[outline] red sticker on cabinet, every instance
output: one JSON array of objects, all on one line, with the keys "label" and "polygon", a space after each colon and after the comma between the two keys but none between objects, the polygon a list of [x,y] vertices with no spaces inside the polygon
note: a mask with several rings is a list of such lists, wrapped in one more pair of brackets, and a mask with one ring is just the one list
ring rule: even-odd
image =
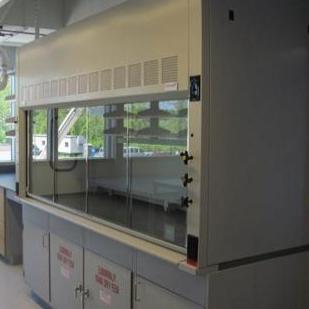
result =
[{"label": "red sticker on cabinet", "polygon": [[111,272],[111,271],[104,267],[102,267],[100,266],[95,276],[96,282],[100,285],[104,287],[105,289],[109,290],[115,294],[119,294],[120,291],[119,286],[117,282],[117,278],[116,274]]},{"label": "red sticker on cabinet", "polygon": [[60,269],[62,276],[66,278],[66,279],[70,279],[71,272],[74,268],[74,262],[72,258],[73,255],[71,250],[68,249],[62,246],[59,246],[58,252],[57,254],[57,258],[60,263],[61,264]]}]

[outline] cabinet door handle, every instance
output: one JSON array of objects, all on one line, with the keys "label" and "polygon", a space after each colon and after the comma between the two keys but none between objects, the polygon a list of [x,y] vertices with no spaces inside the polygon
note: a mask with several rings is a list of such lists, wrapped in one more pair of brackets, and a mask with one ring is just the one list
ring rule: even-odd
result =
[{"label": "cabinet door handle", "polygon": [[78,298],[78,295],[82,293],[83,291],[83,286],[80,284],[75,288],[74,293],[75,298]]},{"label": "cabinet door handle", "polygon": [[[44,233],[42,236],[42,247],[44,248],[48,248],[48,238],[49,234],[48,233]],[[46,237],[47,239],[47,245],[46,242]]]},{"label": "cabinet door handle", "polygon": [[141,284],[141,282],[136,282],[136,283],[134,287],[134,298],[135,302],[140,302],[141,300],[138,294],[138,290]]},{"label": "cabinet door handle", "polygon": [[83,291],[83,297],[84,299],[88,299],[90,297],[90,293],[89,289],[87,289]]}]

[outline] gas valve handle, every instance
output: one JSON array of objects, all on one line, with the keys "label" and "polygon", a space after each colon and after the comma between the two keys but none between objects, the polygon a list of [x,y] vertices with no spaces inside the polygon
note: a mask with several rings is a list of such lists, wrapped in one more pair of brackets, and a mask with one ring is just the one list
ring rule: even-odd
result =
[{"label": "gas valve handle", "polygon": [[192,203],[193,203],[192,199],[191,199],[188,197],[182,197],[181,200],[181,204],[183,208],[189,208]]},{"label": "gas valve handle", "polygon": [[188,165],[188,162],[191,160],[193,160],[193,156],[188,153],[188,151],[184,151],[186,152],[182,152],[181,151],[180,156],[183,161],[185,165]]},{"label": "gas valve handle", "polygon": [[193,182],[193,178],[191,176],[190,178],[187,172],[184,176],[185,177],[182,177],[183,186],[185,187],[189,186],[187,185]]}]

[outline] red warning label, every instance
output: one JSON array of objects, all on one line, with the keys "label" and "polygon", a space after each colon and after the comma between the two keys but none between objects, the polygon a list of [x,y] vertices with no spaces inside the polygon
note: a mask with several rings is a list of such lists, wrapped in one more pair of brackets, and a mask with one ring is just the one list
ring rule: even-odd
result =
[{"label": "red warning label", "polygon": [[107,289],[111,291],[115,294],[119,294],[119,286],[117,282],[117,278],[116,274],[107,269],[107,268],[99,266],[96,274],[95,277],[97,283]]},{"label": "red warning label", "polygon": [[57,257],[61,264],[68,267],[72,269],[74,268],[74,261],[72,259],[72,251],[62,246],[59,246],[59,251],[58,249]]}]

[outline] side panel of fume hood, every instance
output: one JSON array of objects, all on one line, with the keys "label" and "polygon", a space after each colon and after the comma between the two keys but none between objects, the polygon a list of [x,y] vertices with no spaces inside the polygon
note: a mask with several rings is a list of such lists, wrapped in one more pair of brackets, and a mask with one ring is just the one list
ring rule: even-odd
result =
[{"label": "side panel of fume hood", "polygon": [[206,308],[211,309],[291,309],[307,309],[309,304],[308,301],[309,290],[308,279],[308,260],[309,256],[308,252],[304,252],[298,254],[271,259],[238,267],[215,272],[209,275],[209,279],[208,304]]},{"label": "side panel of fume hood", "polygon": [[211,59],[210,74],[210,144],[209,173],[208,246],[207,252],[209,265],[265,254],[309,244],[309,116],[309,73],[308,0],[293,1],[283,0],[278,7],[277,1],[223,1],[211,1],[210,42]]},{"label": "side panel of fume hood", "polygon": [[189,28],[189,0],[130,0],[112,9],[61,30],[49,36],[21,48],[18,54],[19,71],[18,69],[19,89],[18,100],[21,106],[33,106],[67,102],[86,101],[92,99],[114,98],[143,95],[167,94],[188,90]]}]

